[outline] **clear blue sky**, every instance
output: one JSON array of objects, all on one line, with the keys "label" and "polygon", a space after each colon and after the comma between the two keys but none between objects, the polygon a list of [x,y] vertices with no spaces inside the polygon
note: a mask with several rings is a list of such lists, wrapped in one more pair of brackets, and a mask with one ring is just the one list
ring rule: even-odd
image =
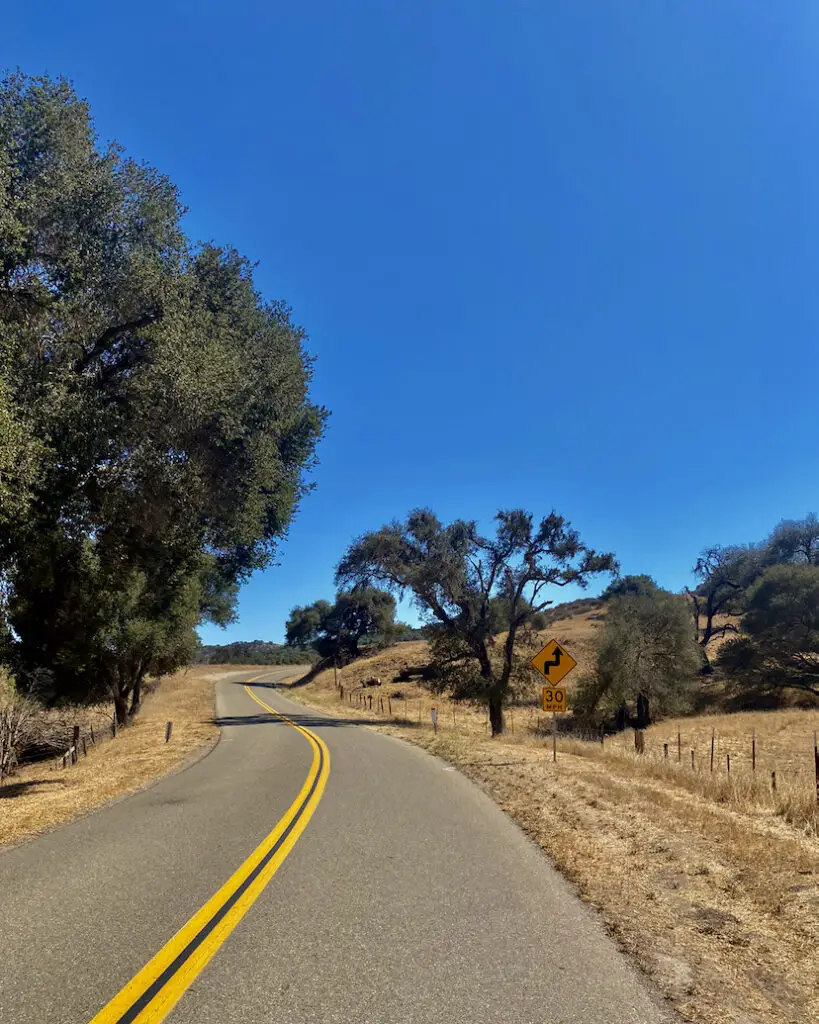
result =
[{"label": "clear blue sky", "polygon": [[206,641],[280,637],[289,607],[332,595],[332,569],[352,536],[425,504],[442,516],[488,520],[499,507],[558,508],[593,546],[617,551],[624,572],[650,572],[663,586],[679,589],[704,544],[761,539],[779,519],[818,510],[817,333],[819,321],[819,7],[814,1],[460,0],[186,3],[170,0],[123,4],[31,0],[5,6],[0,33],[0,67],[67,75],[92,105],[100,135],[167,172],[182,190],[190,235],[233,244],[259,264],[258,282],[266,296],[288,299],[318,358],[314,396],[333,411],[313,494],[304,502],[277,566],[254,578],[242,593],[239,622],[225,632],[204,628]]}]

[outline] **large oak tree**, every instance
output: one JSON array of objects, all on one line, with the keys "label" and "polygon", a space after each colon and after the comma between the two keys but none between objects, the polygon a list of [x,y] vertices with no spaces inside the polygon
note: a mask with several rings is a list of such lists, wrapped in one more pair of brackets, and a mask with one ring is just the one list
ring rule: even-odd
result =
[{"label": "large oak tree", "polygon": [[303,472],[311,465],[326,413],[309,400],[311,362],[285,304],[265,302],[254,287],[251,265],[231,248],[190,244],[181,227],[182,206],[176,188],[163,174],[126,156],[117,145],[100,146],[86,105],[66,82],[15,75],[0,84],[0,424],[11,425],[0,447],[0,571],[21,675],[49,671],[54,697],[114,696],[121,720],[129,700],[136,707],[144,674],[168,670],[188,658],[195,626],[204,616],[223,623],[230,618],[237,587],[251,572],[268,564],[306,488]]},{"label": "large oak tree", "polygon": [[[503,711],[516,661],[516,642],[526,623],[552,603],[550,588],[574,584],[584,588],[592,577],[618,569],[613,554],[601,554],[588,547],[565,519],[554,512],[539,521],[523,510],[500,511],[497,515],[495,536],[484,536],[473,521],[457,521],[444,526],[430,510],[422,509],[412,512],[403,523],[394,522],[359,538],[352,544],[337,568],[337,582],[351,586],[382,586],[399,594],[409,590],[422,612],[437,625],[445,647],[456,648],[458,657],[472,664],[470,695],[487,703],[493,736],[504,731]],[[505,634],[498,656],[494,637],[501,625]],[[458,693],[465,693],[462,671],[459,675]]]}]

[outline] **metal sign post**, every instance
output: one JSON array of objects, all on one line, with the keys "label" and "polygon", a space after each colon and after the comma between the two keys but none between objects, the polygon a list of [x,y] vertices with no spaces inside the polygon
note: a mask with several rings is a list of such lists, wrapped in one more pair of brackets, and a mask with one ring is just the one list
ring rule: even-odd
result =
[{"label": "metal sign post", "polygon": [[564,677],[576,667],[577,663],[555,639],[546,644],[530,663],[546,680],[549,685],[542,687],[542,711],[552,713],[553,762],[556,762],[557,712],[565,713],[567,709],[566,694],[565,688],[558,685]]}]

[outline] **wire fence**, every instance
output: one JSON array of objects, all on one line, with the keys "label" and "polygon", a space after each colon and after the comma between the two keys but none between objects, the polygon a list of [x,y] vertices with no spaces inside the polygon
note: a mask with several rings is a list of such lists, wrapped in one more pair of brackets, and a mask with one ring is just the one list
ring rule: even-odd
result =
[{"label": "wire fence", "polygon": [[[678,785],[707,799],[747,811],[752,809],[772,811],[815,836],[819,831],[819,740],[816,732],[789,730],[775,742],[767,733],[735,726],[725,733],[707,724],[707,718],[692,719],[692,728],[655,726],[649,731],[629,729],[620,732],[579,726],[572,720],[555,719],[532,706],[519,705],[505,708],[506,739],[543,744],[544,754],[569,755],[617,762],[635,777],[652,777]],[[491,735],[488,709],[436,698],[433,694],[382,693],[379,680],[345,689],[343,682],[337,683],[338,698],[374,719],[479,739]]]}]

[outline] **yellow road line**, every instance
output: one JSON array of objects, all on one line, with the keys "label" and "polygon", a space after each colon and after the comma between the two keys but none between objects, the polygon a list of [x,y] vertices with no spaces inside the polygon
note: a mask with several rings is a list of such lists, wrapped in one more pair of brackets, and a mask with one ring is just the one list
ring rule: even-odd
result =
[{"label": "yellow road line", "polygon": [[[299,794],[272,831],[228,880],[149,962],[93,1019],[89,1024],[157,1024],[164,1019],[226,939],[270,881],[306,827],[322,796],[329,775],[330,759],[328,748],[319,737],[271,707],[245,686],[245,690],[256,703],[294,728],[310,742],[313,752],[311,768]],[[268,673],[250,679],[251,683]]]}]

